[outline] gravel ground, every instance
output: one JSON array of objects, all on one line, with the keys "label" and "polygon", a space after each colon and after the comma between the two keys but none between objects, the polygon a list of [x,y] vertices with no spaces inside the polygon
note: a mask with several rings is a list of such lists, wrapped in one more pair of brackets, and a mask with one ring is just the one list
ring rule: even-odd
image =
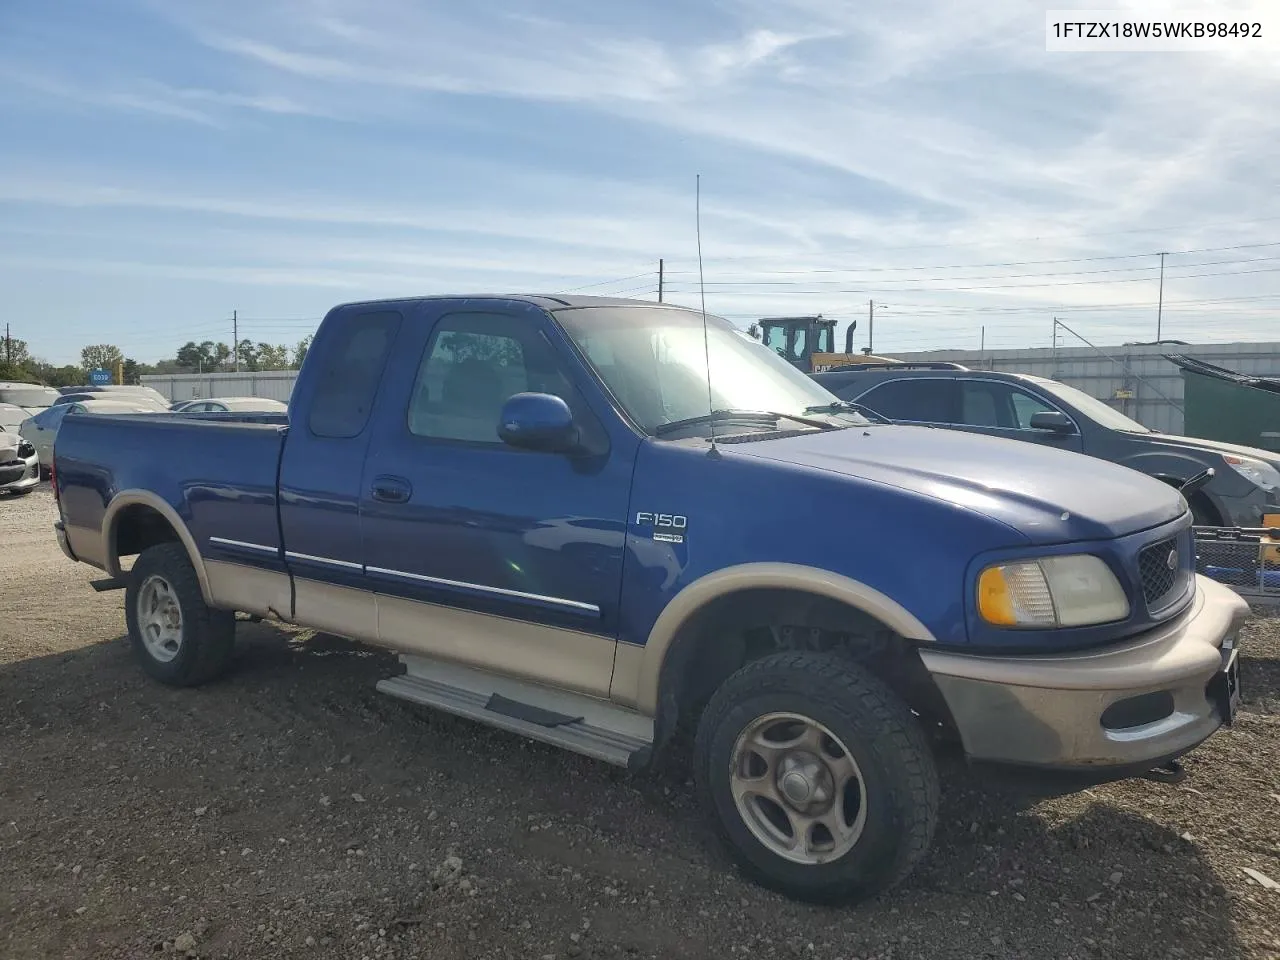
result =
[{"label": "gravel ground", "polygon": [[129,659],[119,593],[94,594],[89,569],[64,561],[52,537],[53,501],[44,489],[23,499],[0,499],[0,958],[140,957],[166,953],[204,957],[652,958],[1119,958],[1280,957],[1280,893],[1250,878],[1245,868],[1280,879],[1280,620],[1255,619],[1243,643],[1244,715],[1188,759],[1189,778],[1177,786],[1134,780],[1046,800],[978,781],[953,759],[943,760],[943,803],[934,852],[904,885],[876,902],[849,909],[818,909],[786,901],[740,880],[701,823],[687,785],[674,775],[644,778],[378,695],[373,683],[397,669],[393,657],[326,636],[242,622],[236,667],[226,679],[198,690],[170,690],[147,680]]}]

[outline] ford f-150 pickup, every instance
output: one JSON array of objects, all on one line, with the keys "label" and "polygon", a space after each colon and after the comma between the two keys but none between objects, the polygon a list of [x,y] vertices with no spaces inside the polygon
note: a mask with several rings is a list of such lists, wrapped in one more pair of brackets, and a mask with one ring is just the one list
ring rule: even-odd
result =
[{"label": "ford f-150 pickup", "polygon": [[218,677],[230,661],[238,610],[381,645],[400,654],[404,672],[379,682],[385,692],[637,770],[689,734],[700,800],[743,870],[759,881],[802,900],[846,902],[881,891],[907,874],[932,841],[939,789],[930,735],[952,735],[972,761],[1107,780],[1141,773],[1188,752],[1232,719],[1238,702],[1237,635],[1248,609],[1234,593],[1195,574],[1192,518],[1179,491],[1129,469],[1063,451],[944,430],[872,422],[724,320],[672,306],[597,297],[430,297],[343,305],[327,314],[301,369],[287,414],[68,417],[54,447],[58,537],[67,556],[107,572],[98,588],[123,587],[129,635],[140,664],[160,682],[192,686]]}]

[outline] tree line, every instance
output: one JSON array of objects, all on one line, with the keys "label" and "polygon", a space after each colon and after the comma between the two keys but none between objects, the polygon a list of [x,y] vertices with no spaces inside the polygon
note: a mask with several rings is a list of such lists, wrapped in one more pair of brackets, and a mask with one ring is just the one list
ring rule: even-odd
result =
[{"label": "tree line", "polygon": [[26,341],[15,338],[0,338],[0,380],[35,382],[55,387],[87,384],[89,371],[98,368],[114,371],[117,363],[121,364],[124,384],[138,384],[143,375],[230,372],[235,370],[237,357],[241,372],[299,369],[312,340],[310,334],[292,346],[241,339],[234,353],[227,343],[208,340],[199,343],[189,341],[178,349],[174,357],[149,364],[126,357],[117,346],[110,344],[87,345],[81,351],[81,363],[58,366],[32,356]]}]

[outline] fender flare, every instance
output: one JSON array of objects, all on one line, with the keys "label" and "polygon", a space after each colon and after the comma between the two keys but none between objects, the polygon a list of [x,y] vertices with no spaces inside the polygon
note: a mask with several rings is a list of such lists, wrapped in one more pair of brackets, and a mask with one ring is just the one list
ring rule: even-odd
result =
[{"label": "fender flare", "polygon": [[153,492],[140,489],[129,489],[121,492],[112,498],[103,519],[103,555],[107,572],[111,577],[120,578],[124,576],[115,547],[116,539],[116,528],[121,514],[128,506],[141,505],[153,509],[163,517],[175,531],[184,547],[196,573],[205,603],[213,603],[203,559],[192,536],[185,523],[171,505]]},{"label": "fender flare", "polygon": [[905,638],[932,643],[937,639],[912,613],[887,595],[863,583],[829,571],[797,564],[762,562],[732,566],[701,577],[683,588],[666,606],[653,626],[637,663],[631,657],[633,677],[615,676],[613,698],[631,701],[645,715],[655,716],[659,705],[661,674],[669,653],[682,628],[710,602],[732,593],[762,589],[784,589],[813,594],[835,600],[876,618]]}]

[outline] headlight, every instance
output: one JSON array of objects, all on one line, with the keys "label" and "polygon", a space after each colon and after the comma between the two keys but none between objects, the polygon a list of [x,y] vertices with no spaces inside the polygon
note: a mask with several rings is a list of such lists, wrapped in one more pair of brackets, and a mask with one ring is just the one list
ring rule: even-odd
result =
[{"label": "headlight", "polygon": [[1228,466],[1260,488],[1267,491],[1273,491],[1280,487],[1280,472],[1266,462],[1252,458],[1229,455],[1225,455],[1224,459]]},{"label": "headlight", "polygon": [[1100,558],[1090,555],[1069,555],[990,566],[983,571],[978,580],[978,606],[980,614],[989,624],[1012,627],[1071,627],[1103,623],[1125,619],[1130,611],[1128,600],[1116,577]]}]

